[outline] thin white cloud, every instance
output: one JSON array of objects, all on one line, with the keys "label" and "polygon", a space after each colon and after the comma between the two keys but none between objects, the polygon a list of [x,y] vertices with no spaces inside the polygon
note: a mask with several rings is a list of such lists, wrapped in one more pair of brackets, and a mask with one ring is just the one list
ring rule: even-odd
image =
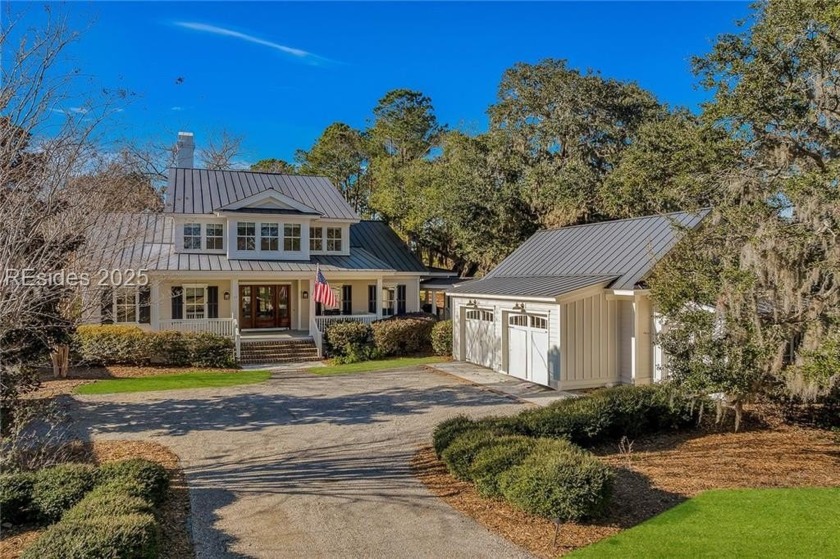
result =
[{"label": "thin white cloud", "polygon": [[76,114],[83,115],[88,113],[89,111],[88,109],[81,107],[70,107],[69,109],[51,108],[50,111],[55,113],[67,115]]},{"label": "thin white cloud", "polygon": [[326,61],[327,59],[313,53],[300,49],[284,45],[248,34],[225,28],[197,22],[175,22],[174,25],[187,29],[223,36],[230,37],[238,39],[255,44],[268,47],[279,51],[299,59],[306,60],[311,62],[319,60]]},{"label": "thin white cloud", "polygon": [[178,106],[174,106],[169,110],[174,111],[182,111],[183,109],[183,107]]}]

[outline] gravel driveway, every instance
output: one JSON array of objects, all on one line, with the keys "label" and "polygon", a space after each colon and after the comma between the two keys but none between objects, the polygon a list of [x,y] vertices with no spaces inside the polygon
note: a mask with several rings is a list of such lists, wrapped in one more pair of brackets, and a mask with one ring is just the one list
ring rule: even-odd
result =
[{"label": "gravel driveway", "polygon": [[76,420],[83,435],[98,439],[148,439],[165,444],[180,456],[190,486],[193,534],[198,558],[445,558],[507,558],[530,557],[524,550],[493,534],[433,496],[412,475],[409,463],[418,445],[427,443],[435,423],[461,412],[476,415],[511,413],[522,408],[521,404],[447,376],[419,368],[321,378],[304,372],[285,372],[263,384],[238,387],[104,396],[77,396]]}]

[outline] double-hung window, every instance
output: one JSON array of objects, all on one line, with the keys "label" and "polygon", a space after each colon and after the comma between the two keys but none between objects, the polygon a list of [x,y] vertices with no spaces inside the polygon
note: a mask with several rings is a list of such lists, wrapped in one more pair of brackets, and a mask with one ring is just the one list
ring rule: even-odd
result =
[{"label": "double-hung window", "polygon": [[342,251],[342,228],[338,227],[327,227],[327,246],[326,250],[332,252],[338,252]]},{"label": "double-hung window", "polygon": [[207,224],[205,230],[205,241],[207,250],[222,250],[224,246],[223,238],[224,234],[224,226],[221,224]]},{"label": "double-hung window", "polygon": [[279,250],[279,226],[275,223],[262,223],[260,235],[261,235],[260,246],[261,250],[266,251],[275,251]]},{"label": "double-hung window", "polygon": [[203,319],[207,316],[206,307],[207,298],[206,297],[206,290],[205,286],[184,286],[184,317],[189,320],[198,319]]},{"label": "double-hung window", "polygon": [[298,224],[284,224],[284,251],[301,251],[301,226]]},{"label": "double-hung window", "polygon": [[246,251],[252,251],[256,249],[256,225],[252,222],[239,222],[237,225],[237,250]]},{"label": "double-hung window", "polygon": [[323,229],[320,227],[310,227],[310,251],[319,252],[323,251]]},{"label": "double-hung window", "polygon": [[201,250],[201,224],[197,223],[188,223],[184,225],[184,231],[183,242],[185,250]]},{"label": "double-hung window", "polygon": [[393,287],[384,287],[382,290],[382,312],[383,316],[392,316],[395,314],[396,302],[396,289]]},{"label": "double-hung window", "polygon": [[138,295],[136,287],[123,287],[115,290],[114,313],[114,321],[117,323],[134,323],[138,322]]}]

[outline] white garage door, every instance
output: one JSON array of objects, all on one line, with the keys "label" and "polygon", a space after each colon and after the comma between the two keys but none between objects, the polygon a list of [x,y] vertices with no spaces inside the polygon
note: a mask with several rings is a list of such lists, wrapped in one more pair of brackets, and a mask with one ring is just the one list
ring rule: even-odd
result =
[{"label": "white garage door", "polygon": [[494,325],[494,312],[490,310],[476,309],[468,309],[465,314],[465,360],[485,367],[492,368],[496,344]]},{"label": "white garage door", "polygon": [[548,319],[544,316],[518,314],[508,316],[508,372],[513,376],[544,385],[549,385],[548,372]]}]

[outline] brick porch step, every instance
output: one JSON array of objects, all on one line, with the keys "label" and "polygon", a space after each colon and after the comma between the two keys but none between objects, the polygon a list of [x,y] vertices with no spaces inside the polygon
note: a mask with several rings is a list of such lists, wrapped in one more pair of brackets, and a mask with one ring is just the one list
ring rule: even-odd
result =
[{"label": "brick porch step", "polygon": [[263,364],[314,361],[319,360],[317,349],[312,339],[294,339],[290,340],[269,340],[251,341],[241,340],[240,345],[240,364]]}]

